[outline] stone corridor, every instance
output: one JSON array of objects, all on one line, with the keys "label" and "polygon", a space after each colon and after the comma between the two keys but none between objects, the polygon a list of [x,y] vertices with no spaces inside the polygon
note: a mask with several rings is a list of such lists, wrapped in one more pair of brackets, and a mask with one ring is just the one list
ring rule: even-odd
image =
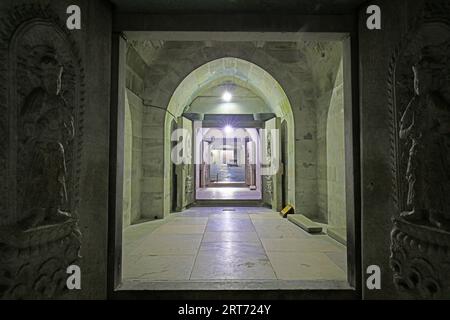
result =
[{"label": "stone corridor", "polygon": [[166,219],[147,222],[125,228],[123,243],[123,283],[120,289],[218,289],[319,288],[348,288],[346,280],[346,248],[324,234],[310,235],[269,209],[258,207],[221,208],[217,207],[194,207],[180,213],[172,214]]}]

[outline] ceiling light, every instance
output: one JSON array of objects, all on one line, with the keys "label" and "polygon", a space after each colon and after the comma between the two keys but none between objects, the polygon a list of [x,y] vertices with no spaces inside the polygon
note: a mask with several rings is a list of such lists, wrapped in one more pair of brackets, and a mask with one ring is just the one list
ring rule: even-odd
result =
[{"label": "ceiling light", "polygon": [[226,91],[225,91],[222,96],[223,101],[228,102],[230,102],[232,98],[232,94],[230,92]]}]

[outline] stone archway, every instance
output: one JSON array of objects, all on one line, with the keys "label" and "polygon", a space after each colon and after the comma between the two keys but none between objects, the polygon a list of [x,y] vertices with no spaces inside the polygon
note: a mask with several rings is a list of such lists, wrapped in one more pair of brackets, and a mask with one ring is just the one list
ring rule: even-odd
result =
[{"label": "stone archway", "polygon": [[[287,124],[287,143],[288,165],[285,174],[295,177],[295,149],[294,118],[290,102],[286,94],[281,86],[274,77],[262,68],[251,62],[242,59],[230,57],[226,57],[210,61],[202,65],[194,70],[185,77],[177,87],[171,97],[167,107],[168,111],[165,116],[164,139],[164,180],[168,182],[171,178],[171,173],[170,169],[171,163],[171,133],[170,129],[172,120],[182,115],[185,109],[198,94],[200,90],[212,87],[226,81],[231,82],[243,87],[251,90],[259,95],[266,103],[270,107],[274,114]],[[170,185],[164,184],[164,216],[170,213],[170,206],[171,192]],[[288,188],[287,201],[295,206],[295,180],[290,178]]]},{"label": "stone archway", "polygon": [[[131,43],[127,79],[127,90],[134,90],[139,94],[142,111],[142,136],[135,140],[142,143],[142,174],[139,178],[142,186],[141,219],[155,220],[164,218],[162,223],[181,217],[204,215],[201,208],[186,209],[191,205],[205,206],[209,204],[217,210],[225,211],[227,205],[236,206],[237,201],[209,203],[195,194],[196,166],[179,164],[174,168],[171,158],[173,147],[172,136],[173,126],[187,130],[192,134],[202,126],[198,121],[204,121],[205,127],[217,127],[225,130],[228,120],[222,114],[239,115],[252,114],[257,128],[281,129],[286,143],[282,149],[286,166],[284,173],[288,176],[283,183],[280,170],[275,176],[262,175],[260,204],[265,204],[277,209],[283,204],[294,204],[295,212],[314,222],[323,222],[318,209],[321,202],[329,200],[319,193],[319,180],[327,172],[322,169],[329,163],[319,156],[319,144],[326,146],[325,134],[329,122],[326,116],[333,103],[344,107],[344,72],[339,63],[343,64],[343,49],[340,43],[327,44],[303,41],[284,42],[274,41],[262,45],[251,42],[226,41],[211,43],[200,41],[184,41],[178,40],[156,43],[151,39]],[[220,101],[223,93],[236,87],[249,92],[263,108],[253,108],[255,104],[241,105],[232,101],[228,107],[209,109],[208,105]],[[270,133],[262,143],[279,140]],[[238,128],[240,124],[233,124],[233,117],[229,117],[233,128]],[[282,190],[288,196],[280,203]],[[168,216],[171,211],[184,211],[179,214]],[[178,181],[174,182],[172,177],[175,170]],[[352,255],[348,255],[349,265],[352,264]],[[176,144],[185,140],[183,135]],[[353,170],[351,164],[344,169]],[[194,139],[188,139],[188,147]],[[174,199],[177,209],[173,210]],[[248,202],[249,206],[256,203]]]}]

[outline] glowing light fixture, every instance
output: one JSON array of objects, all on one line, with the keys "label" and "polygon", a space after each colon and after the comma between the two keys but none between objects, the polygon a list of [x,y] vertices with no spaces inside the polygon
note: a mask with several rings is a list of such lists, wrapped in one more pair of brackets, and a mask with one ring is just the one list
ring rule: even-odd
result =
[{"label": "glowing light fixture", "polygon": [[229,125],[226,125],[224,128],[225,133],[228,134],[232,133],[233,131],[233,127]]},{"label": "glowing light fixture", "polygon": [[226,102],[230,102],[232,98],[232,94],[230,92],[226,91],[225,91],[222,96],[222,100]]}]

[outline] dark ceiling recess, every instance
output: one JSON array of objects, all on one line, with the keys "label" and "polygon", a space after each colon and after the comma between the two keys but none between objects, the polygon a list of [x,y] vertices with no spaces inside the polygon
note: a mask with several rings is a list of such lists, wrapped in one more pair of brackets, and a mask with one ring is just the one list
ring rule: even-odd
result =
[{"label": "dark ceiling recess", "polygon": [[339,14],[347,14],[352,12],[367,0],[266,0],[111,0],[116,6],[117,11],[123,12],[156,13],[230,13],[234,12],[245,13],[286,13],[312,15]]}]

